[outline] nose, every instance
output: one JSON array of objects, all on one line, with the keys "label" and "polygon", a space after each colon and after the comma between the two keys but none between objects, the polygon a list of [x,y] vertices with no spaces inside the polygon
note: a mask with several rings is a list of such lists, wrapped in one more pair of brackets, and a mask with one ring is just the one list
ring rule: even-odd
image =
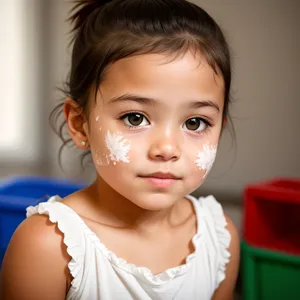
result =
[{"label": "nose", "polygon": [[150,159],[158,161],[176,161],[180,158],[181,152],[180,147],[179,149],[178,141],[175,136],[171,136],[170,134],[165,134],[157,136],[156,136],[154,141],[151,145],[150,149],[149,150],[149,155]]}]

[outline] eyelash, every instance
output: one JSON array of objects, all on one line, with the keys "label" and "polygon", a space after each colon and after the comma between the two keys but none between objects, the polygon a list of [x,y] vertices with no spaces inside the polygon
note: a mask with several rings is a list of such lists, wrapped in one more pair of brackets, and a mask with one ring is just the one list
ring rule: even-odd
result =
[{"label": "eyelash", "polygon": [[[138,114],[145,118],[148,122],[149,122],[147,117],[142,113],[136,111],[126,112],[128,113],[121,115],[118,119],[121,121],[123,121],[123,124],[129,129],[134,129],[139,127],[140,126],[129,125],[124,123],[124,119],[129,116],[133,114]],[[198,132],[194,131],[190,131],[193,132],[199,135],[204,133],[210,129],[208,128],[213,126],[212,125],[207,119],[199,117],[192,117],[188,119],[185,122],[193,118],[198,119],[205,123],[207,126],[205,130]]]}]

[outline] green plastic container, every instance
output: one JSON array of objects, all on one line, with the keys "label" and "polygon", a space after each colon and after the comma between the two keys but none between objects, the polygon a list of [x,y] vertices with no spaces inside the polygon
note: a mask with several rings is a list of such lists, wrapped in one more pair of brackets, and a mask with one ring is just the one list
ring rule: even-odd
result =
[{"label": "green plastic container", "polygon": [[300,256],[296,256],[268,250],[252,247],[248,245],[243,241],[241,244],[241,249],[242,267],[241,271],[243,290],[243,300],[300,300]]}]

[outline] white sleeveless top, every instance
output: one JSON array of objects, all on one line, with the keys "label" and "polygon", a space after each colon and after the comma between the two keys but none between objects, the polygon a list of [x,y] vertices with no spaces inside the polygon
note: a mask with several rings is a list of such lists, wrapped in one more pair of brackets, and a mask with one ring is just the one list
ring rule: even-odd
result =
[{"label": "white sleeveless top", "polygon": [[68,265],[70,272],[73,277],[66,299],[71,300],[180,300],[210,300],[214,292],[225,277],[225,267],[229,260],[230,256],[228,249],[231,237],[225,226],[227,225],[221,205],[217,202],[213,196],[195,198],[191,196],[186,196],[194,205],[197,218],[197,232],[192,239],[195,252],[187,256],[185,264],[168,269],[161,273],[155,275],[147,268],[128,263],[123,259],[118,257],[103,244],[98,236],[93,233],[80,217],[71,208],[60,202],[61,197],[55,196],[36,206],[27,208],[27,217],[36,214],[44,214],[49,215],[50,222],[57,223],[59,229],[64,235],[64,242],[67,247],[67,252],[72,258]]}]

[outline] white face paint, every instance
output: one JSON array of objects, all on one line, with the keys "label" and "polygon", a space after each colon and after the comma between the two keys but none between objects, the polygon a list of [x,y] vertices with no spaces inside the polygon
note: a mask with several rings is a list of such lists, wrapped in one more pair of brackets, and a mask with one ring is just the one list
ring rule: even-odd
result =
[{"label": "white face paint", "polygon": [[95,157],[95,163],[99,166],[107,166],[111,163],[110,162],[108,155],[101,153],[101,151],[97,151]]},{"label": "white face paint", "polygon": [[105,140],[106,147],[107,147],[110,153],[109,156],[110,160],[114,162],[114,166],[116,162],[123,161],[121,162],[129,163],[128,153],[130,149],[130,141],[126,139],[123,138],[119,133],[115,134],[111,134],[108,130]]},{"label": "white face paint", "polygon": [[204,148],[198,153],[196,163],[199,168],[203,170],[206,170],[206,174],[205,172],[204,177],[205,178],[211,169],[213,165],[217,152],[217,146],[213,145],[206,144],[202,147]]}]

